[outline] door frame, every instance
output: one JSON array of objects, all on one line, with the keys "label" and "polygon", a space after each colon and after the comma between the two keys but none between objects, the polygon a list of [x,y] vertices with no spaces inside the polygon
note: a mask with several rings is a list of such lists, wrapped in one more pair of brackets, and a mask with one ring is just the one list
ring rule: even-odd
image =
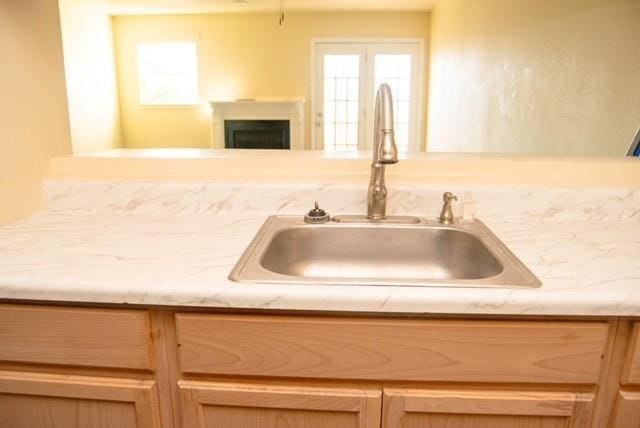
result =
[{"label": "door frame", "polygon": [[424,38],[414,37],[397,38],[393,37],[388,38],[384,37],[319,37],[321,38],[310,38],[310,91],[309,95],[310,101],[310,118],[309,122],[310,130],[310,146],[312,150],[323,150],[321,142],[317,141],[315,129],[316,125],[317,106],[316,87],[316,49],[318,44],[338,44],[342,43],[347,44],[351,43],[374,44],[417,44],[418,48],[418,76],[417,81],[418,95],[416,113],[417,122],[416,125],[416,135],[417,141],[413,148],[419,149],[424,147],[425,133],[426,126],[424,114],[425,84],[425,43]]}]

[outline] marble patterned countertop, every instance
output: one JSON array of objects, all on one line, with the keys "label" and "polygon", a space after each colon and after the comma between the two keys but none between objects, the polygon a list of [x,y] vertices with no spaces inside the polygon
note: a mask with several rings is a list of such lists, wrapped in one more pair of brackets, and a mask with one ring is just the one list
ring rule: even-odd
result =
[{"label": "marble patterned countertop", "polygon": [[[471,189],[474,201],[491,200],[491,204],[476,204],[476,212],[503,242],[542,280],[542,288],[526,289],[303,285],[234,283],[226,277],[269,213],[298,213],[313,200],[332,194],[331,211],[345,213],[360,212],[364,202],[360,188],[331,187],[274,189],[263,206],[253,203],[255,195],[265,193],[265,188],[249,189],[243,187],[225,190],[213,184],[163,186],[154,184],[74,183],[50,183],[46,210],[33,216],[0,228],[0,299],[230,308],[432,314],[631,316],[640,316],[640,194],[637,190],[515,189]],[[424,199],[433,200],[438,191],[433,189],[398,189],[388,204],[396,203],[395,213],[414,212]],[[518,197],[518,210],[504,204]]]}]

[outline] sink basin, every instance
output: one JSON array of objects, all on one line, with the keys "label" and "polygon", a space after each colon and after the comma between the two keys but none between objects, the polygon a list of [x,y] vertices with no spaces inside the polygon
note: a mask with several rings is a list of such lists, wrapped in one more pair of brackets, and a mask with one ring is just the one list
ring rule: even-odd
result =
[{"label": "sink basin", "polygon": [[230,279],[243,282],[356,285],[442,286],[527,287],[538,287],[540,282],[504,245],[481,221],[446,226],[424,220],[417,224],[402,224],[367,222],[355,223],[306,224],[300,217],[272,216],[265,223],[230,274]]}]

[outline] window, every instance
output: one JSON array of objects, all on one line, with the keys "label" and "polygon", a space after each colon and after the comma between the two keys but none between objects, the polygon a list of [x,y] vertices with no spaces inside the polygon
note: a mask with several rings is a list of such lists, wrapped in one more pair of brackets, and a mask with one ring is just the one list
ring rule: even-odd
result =
[{"label": "window", "polygon": [[138,68],[139,74],[139,89],[140,103],[144,105],[191,105],[199,103],[197,76],[197,51],[195,42],[176,42],[174,43],[142,43],[137,45]]},{"label": "window", "polygon": [[388,83],[392,91],[396,142],[400,153],[418,149],[418,109],[420,97],[418,85],[421,46],[419,42],[395,43],[370,43],[358,42],[336,43],[321,43],[316,43],[316,92],[314,101],[316,120],[315,144],[330,152],[351,152],[373,148],[373,123],[375,96],[378,86],[383,83]]}]

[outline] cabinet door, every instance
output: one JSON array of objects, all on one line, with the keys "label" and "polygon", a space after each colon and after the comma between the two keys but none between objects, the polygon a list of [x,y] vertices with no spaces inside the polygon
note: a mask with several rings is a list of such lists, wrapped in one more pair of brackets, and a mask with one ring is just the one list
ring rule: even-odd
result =
[{"label": "cabinet door", "polygon": [[0,371],[0,428],[113,428],[151,428],[160,427],[156,392],[154,382],[149,380],[137,380],[5,371]]},{"label": "cabinet door", "polygon": [[304,428],[379,428],[381,409],[381,391],[377,389],[364,389],[326,388],[295,386],[275,386],[185,381],[179,381],[183,408],[184,428],[279,428],[283,427]]},{"label": "cabinet door", "polygon": [[616,401],[610,427],[615,428],[640,428],[640,392],[623,391],[619,391]]},{"label": "cabinet door", "polygon": [[633,330],[628,352],[622,376],[622,384],[636,384],[640,385],[640,323],[635,323]]},{"label": "cabinet door", "polygon": [[589,427],[593,397],[589,394],[579,394],[559,392],[475,391],[453,391],[385,389],[383,400],[383,428],[511,428],[548,428]]}]

